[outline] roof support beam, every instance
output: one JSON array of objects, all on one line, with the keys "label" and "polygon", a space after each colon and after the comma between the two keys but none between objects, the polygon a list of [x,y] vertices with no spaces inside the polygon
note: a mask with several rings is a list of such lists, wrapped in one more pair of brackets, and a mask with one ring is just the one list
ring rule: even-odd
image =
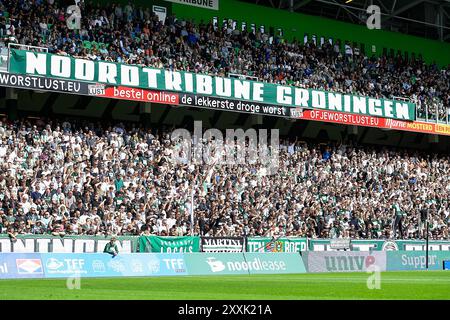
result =
[{"label": "roof support beam", "polygon": [[293,10],[295,11],[311,2],[313,0],[305,0],[298,2],[294,7],[293,5]]},{"label": "roof support beam", "polygon": [[415,0],[393,12],[385,18],[381,20],[383,21],[381,22],[385,22],[390,19],[394,17],[399,15],[399,14],[404,12],[426,1],[424,0]]}]

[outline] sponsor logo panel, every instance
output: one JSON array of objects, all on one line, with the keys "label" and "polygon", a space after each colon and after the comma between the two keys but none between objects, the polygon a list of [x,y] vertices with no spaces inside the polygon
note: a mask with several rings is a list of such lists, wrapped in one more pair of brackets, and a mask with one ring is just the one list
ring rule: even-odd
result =
[{"label": "sponsor logo panel", "polygon": [[40,254],[35,253],[31,254],[21,253],[0,253],[0,279],[7,278],[42,278],[44,275],[42,262]]},{"label": "sponsor logo panel", "polygon": [[308,272],[365,272],[372,264],[378,267],[380,271],[386,271],[386,251],[362,252],[314,252],[310,251],[306,253],[307,259]]},{"label": "sponsor logo panel", "polygon": [[185,255],[185,257],[190,275],[219,275],[242,274],[264,274],[287,273],[305,273],[305,268],[300,255],[292,253],[206,253],[201,254],[193,254]]},{"label": "sponsor logo panel", "polygon": [[[426,251],[390,251],[386,253],[387,255],[387,270],[390,271],[413,270],[426,270]],[[429,270],[442,270],[443,266],[443,262],[446,260],[450,260],[450,251],[429,251],[428,259],[428,266]]]}]

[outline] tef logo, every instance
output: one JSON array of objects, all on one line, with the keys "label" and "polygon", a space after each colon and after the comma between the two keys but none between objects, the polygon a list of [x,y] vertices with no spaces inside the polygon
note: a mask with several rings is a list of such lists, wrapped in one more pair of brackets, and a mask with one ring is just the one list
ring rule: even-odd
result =
[{"label": "tef logo", "polygon": [[368,29],[372,30],[375,29],[381,29],[381,10],[379,6],[375,5],[370,5],[367,9],[366,13],[370,14],[370,15],[367,20],[366,24]]}]

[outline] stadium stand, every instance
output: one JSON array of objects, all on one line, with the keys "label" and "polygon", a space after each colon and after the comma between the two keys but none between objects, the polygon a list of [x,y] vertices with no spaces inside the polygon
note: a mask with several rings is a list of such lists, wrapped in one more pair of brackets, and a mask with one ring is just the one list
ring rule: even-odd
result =
[{"label": "stadium stand", "polygon": [[[8,121],[4,119],[0,126],[0,162],[1,232],[14,237],[18,234],[103,234],[138,235],[146,230],[159,235],[185,235],[190,233],[189,202],[190,192],[195,187],[198,218],[195,223],[194,234],[221,236],[259,235],[264,236],[307,236],[313,238],[421,238],[425,231],[418,211],[430,210],[432,239],[448,239],[450,203],[449,155],[429,155],[389,149],[377,149],[355,145],[322,145],[284,140],[281,146],[280,161],[284,163],[277,175],[264,175],[260,165],[211,167],[196,165],[175,166],[169,159],[176,146],[169,138],[169,131],[134,127],[117,123],[105,128],[102,124],[33,120]],[[256,77],[262,81],[378,97],[410,97],[418,106],[418,117],[435,120],[437,108],[439,120],[448,121],[450,102],[450,69],[426,64],[420,60],[406,60],[402,57],[369,57],[350,47],[344,52],[326,42],[322,45],[288,43],[277,37],[271,43],[265,34],[217,28],[210,23],[193,24],[170,15],[163,25],[149,9],[136,8],[132,5],[83,8],[82,28],[79,33],[68,30],[59,1],[23,1],[1,0],[0,32],[5,46],[9,43],[48,47],[49,52],[96,60],[103,60],[225,76],[232,73]]]},{"label": "stadium stand", "polygon": [[423,237],[424,226],[420,219],[420,210],[429,210],[432,239],[448,239],[450,204],[449,157],[348,145],[323,145],[285,140],[281,142],[279,171],[274,175],[266,175],[261,164],[214,166],[187,164],[182,166],[170,160],[178,145],[170,140],[169,130],[144,129],[133,125],[118,124],[106,126],[85,122],[60,122],[41,119],[12,122],[3,121],[0,125],[0,195],[1,199],[0,220],[1,232],[14,237],[18,234],[89,235],[139,235],[147,230],[156,235],[187,235],[191,232],[189,212],[191,189],[195,188],[196,217],[194,234],[221,236],[297,236],[315,238],[407,239]]},{"label": "stadium stand", "polygon": [[6,44],[11,42],[27,45],[48,47],[51,53],[66,54],[93,60],[104,60],[178,70],[186,70],[223,76],[231,74],[239,74],[257,78],[262,81],[369,96],[380,98],[407,97],[417,104],[417,117],[448,122],[450,111],[450,67],[440,68],[435,64],[429,65],[417,58],[407,60],[402,56],[367,56],[358,49],[346,44],[344,52],[340,51],[339,44],[332,45],[327,42],[317,47],[312,41],[305,44],[296,42],[290,44],[277,36],[270,42],[268,34],[218,28],[210,22],[195,25],[188,21],[179,20],[174,16],[168,17],[163,25],[149,8],[136,7],[131,3],[124,6],[114,4],[109,7],[92,6],[81,3],[83,15],[80,33],[69,30],[65,21],[64,11],[57,1],[0,1],[4,13],[0,20],[0,35],[4,37]]}]

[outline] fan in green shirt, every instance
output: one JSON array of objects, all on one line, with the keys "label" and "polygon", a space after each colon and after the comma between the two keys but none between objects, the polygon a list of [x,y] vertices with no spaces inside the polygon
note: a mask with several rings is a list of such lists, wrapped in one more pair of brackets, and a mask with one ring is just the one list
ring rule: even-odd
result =
[{"label": "fan in green shirt", "polygon": [[113,236],[110,241],[106,244],[103,252],[106,253],[110,254],[114,256],[116,256],[119,252],[117,245],[115,242],[117,237]]}]

